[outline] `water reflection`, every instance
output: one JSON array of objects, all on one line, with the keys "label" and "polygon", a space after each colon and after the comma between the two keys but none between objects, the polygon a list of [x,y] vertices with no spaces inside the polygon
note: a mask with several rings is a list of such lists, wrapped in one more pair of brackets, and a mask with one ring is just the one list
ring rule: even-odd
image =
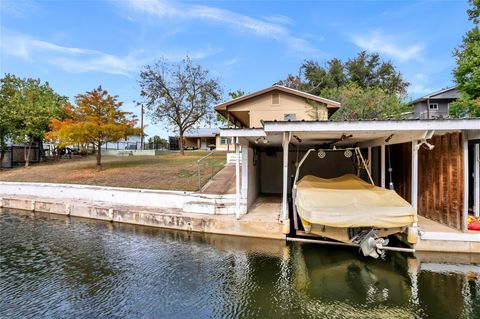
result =
[{"label": "water reflection", "polygon": [[35,213],[3,212],[0,217],[0,318],[44,317],[97,317],[239,318],[476,318],[480,310],[480,266],[472,262],[472,255],[446,255],[422,254],[415,257],[403,254],[388,254],[384,261],[361,257],[355,250],[307,244],[288,244],[278,241],[181,232]]}]

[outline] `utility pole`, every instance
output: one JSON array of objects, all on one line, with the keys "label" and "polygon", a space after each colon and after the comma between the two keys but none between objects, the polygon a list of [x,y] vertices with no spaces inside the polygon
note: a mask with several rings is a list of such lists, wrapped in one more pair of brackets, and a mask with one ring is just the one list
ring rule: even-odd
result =
[{"label": "utility pole", "polygon": [[144,107],[143,103],[140,103],[141,111],[141,150],[145,149],[144,148]]}]

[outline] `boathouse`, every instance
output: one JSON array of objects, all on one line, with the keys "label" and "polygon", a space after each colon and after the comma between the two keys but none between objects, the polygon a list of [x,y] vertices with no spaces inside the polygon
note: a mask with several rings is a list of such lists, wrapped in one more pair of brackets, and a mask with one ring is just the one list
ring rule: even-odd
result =
[{"label": "boathouse", "polygon": [[[217,105],[216,110],[236,126],[222,129],[220,135],[231,139],[236,147],[236,210],[237,218],[255,209],[263,202],[274,199],[278,201],[277,211],[279,220],[287,231],[290,225],[297,228],[297,217],[292,208],[292,192],[296,170],[301,160],[308,151],[326,147],[333,149],[359,149],[371,176],[362,175],[362,179],[370,178],[376,186],[393,189],[414,207],[419,217],[418,222],[421,228],[430,230],[423,238],[474,242],[474,250],[480,251],[480,235],[467,231],[468,214],[480,215],[480,149],[480,119],[463,119],[355,121],[335,122],[329,120],[329,115],[342,106],[337,102],[281,86],[273,86],[269,88]],[[305,160],[299,177],[309,174],[325,178],[333,178],[349,172],[350,168],[341,159],[342,155],[327,155],[322,160],[316,156]],[[295,225],[290,221],[295,218]]]}]

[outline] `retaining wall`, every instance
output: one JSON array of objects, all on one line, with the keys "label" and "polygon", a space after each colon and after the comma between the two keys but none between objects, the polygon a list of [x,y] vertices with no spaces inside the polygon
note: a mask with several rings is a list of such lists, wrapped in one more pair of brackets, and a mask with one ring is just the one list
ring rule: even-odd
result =
[{"label": "retaining wall", "polygon": [[15,209],[26,211],[50,213],[69,216],[140,225],[181,230],[199,232],[276,239],[286,239],[282,231],[282,225],[275,220],[261,222],[247,218],[238,220],[233,215],[216,215],[185,213],[178,209],[167,208],[159,209],[146,209],[141,207],[127,206],[113,206],[108,203],[79,201],[62,201],[45,198],[31,198],[7,196],[3,195],[0,199],[0,208]]},{"label": "retaining wall", "polygon": [[[221,195],[201,194],[192,192],[138,189],[81,185],[38,183],[0,182],[0,197],[13,196],[23,196],[46,197],[58,200],[82,200],[103,202],[107,202],[113,205],[126,205],[156,208],[172,208],[179,209],[185,212],[208,214],[235,214],[235,195]],[[240,208],[240,213],[245,214],[247,210],[246,201],[242,198]]]}]

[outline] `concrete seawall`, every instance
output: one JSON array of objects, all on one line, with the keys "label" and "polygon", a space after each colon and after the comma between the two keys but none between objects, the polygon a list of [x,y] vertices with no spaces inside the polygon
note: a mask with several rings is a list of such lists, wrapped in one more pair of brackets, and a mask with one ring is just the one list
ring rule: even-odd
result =
[{"label": "concrete seawall", "polygon": [[282,225],[275,220],[262,220],[253,215],[244,215],[238,220],[232,215],[218,215],[191,213],[186,213],[178,208],[157,208],[136,206],[116,205],[107,202],[74,200],[75,201],[41,197],[11,196],[0,195],[0,208],[16,209],[56,214],[132,224],[189,231],[252,237],[278,239],[286,239],[282,231]]},{"label": "concrete seawall", "polygon": [[[0,197],[13,196],[19,196],[46,197],[57,200],[83,200],[95,202],[107,202],[114,205],[121,205],[136,206],[156,208],[178,209],[187,213],[218,214],[235,215],[235,195],[226,194],[222,195],[202,194],[193,192],[139,189],[82,185],[66,184],[38,183],[0,182]],[[241,199],[240,206],[240,214],[245,214],[247,210],[247,204],[246,199]]]}]

